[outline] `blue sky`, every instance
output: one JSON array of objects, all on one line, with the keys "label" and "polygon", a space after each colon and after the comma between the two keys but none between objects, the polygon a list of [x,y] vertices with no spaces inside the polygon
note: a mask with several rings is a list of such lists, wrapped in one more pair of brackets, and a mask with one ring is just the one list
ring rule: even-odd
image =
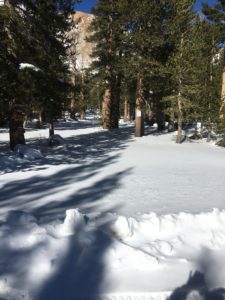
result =
[{"label": "blue sky", "polygon": [[76,5],[76,9],[82,11],[86,12],[90,12],[91,8],[95,6],[97,2],[97,0],[83,0],[82,3]]},{"label": "blue sky", "polygon": [[197,0],[196,3],[195,8],[197,9],[195,10],[200,10],[201,8],[201,2],[204,2],[209,4],[210,5],[214,4],[218,1],[214,0],[202,0],[204,1],[200,0]]},{"label": "blue sky", "polygon": [[[76,5],[76,9],[82,11],[86,12],[90,12],[91,8],[95,6],[97,2],[97,0],[83,0],[81,4]],[[202,0],[197,0],[195,6],[198,11],[201,7],[201,4]],[[215,4],[216,0],[204,0],[204,2],[206,2],[210,4]]]}]

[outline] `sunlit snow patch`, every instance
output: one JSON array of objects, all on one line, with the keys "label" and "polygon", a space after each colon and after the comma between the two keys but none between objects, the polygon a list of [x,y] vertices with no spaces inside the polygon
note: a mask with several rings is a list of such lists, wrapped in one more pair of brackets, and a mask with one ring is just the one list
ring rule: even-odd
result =
[{"label": "sunlit snow patch", "polygon": [[26,68],[31,69],[35,71],[40,71],[40,68],[37,67],[32,64],[26,63],[20,63],[19,69],[20,68],[22,70]]},{"label": "sunlit snow patch", "polygon": [[87,217],[81,213],[78,209],[72,209],[66,211],[66,216],[63,224],[58,227],[58,234],[62,236],[65,236],[70,235],[75,233],[85,225],[87,221]]}]

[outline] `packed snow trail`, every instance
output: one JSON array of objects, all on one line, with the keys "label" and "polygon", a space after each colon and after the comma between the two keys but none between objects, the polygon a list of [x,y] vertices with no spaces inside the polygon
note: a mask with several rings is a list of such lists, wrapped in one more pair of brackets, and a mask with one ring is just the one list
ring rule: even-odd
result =
[{"label": "packed snow trail", "polygon": [[[106,132],[90,122],[71,122],[59,123],[56,132],[64,143],[48,147],[47,130],[27,130],[28,147],[35,150],[26,151],[26,156],[9,153],[6,144],[8,134],[4,130],[0,134],[1,155],[0,160],[0,185],[1,189],[0,204],[0,298],[27,299],[62,299],[79,297],[84,298],[104,297],[126,299],[165,299],[172,293],[171,299],[180,299],[177,294],[186,292],[186,298],[203,299],[209,296],[216,298],[217,288],[224,288],[225,276],[225,201],[224,171],[225,167],[225,150],[204,142],[185,143],[181,145],[175,144],[171,134],[158,135],[150,128],[150,134],[138,139],[133,138],[133,127],[123,125],[119,131]],[[37,151],[41,150],[42,155],[34,160]]]}]

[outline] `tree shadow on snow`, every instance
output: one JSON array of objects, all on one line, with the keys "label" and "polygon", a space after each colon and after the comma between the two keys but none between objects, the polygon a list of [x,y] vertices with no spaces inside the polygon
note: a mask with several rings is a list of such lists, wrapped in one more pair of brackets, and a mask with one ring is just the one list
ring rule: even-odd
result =
[{"label": "tree shadow on snow", "polygon": [[197,270],[194,274],[190,274],[190,276],[186,284],[176,289],[175,290],[169,298],[168,300],[186,300],[190,299],[213,300],[223,300],[225,296],[225,289],[221,288],[214,289],[210,289],[207,285],[204,274],[198,271]]},{"label": "tree shadow on snow", "polygon": [[[103,294],[108,289],[104,287],[104,278],[107,271],[106,268],[104,255],[112,242],[112,238],[104,232],[104,228],[102,226],[98,226],[88,235],[92,242],[85,245],[80,242],[85,237],[82,232],[78,232],[70,237],[68,250],[61,264],[54,274],[49,278],[38,292],[35,297],[36,300],[43,299],[43,300],[56,299],[62,300],[67,299],[80,299],[78,298],[87,299],[94,299],[99,295]],[[105,223],[104,227],[108,225]]]},{"label": "tree shadow on snow", "polygon": [[[105,254],[112,242],[107,229],[110,221],[107,213],[116,211],[118,207],[116,203],[104,202],[105,197],[120,187],[121,180],[130,173],[131,168],[102,177],[101,172],[103,168],[118,161],[120,156],[118,152],[126,147],[133,134],[132,129],[126,128],[118,131],[102,132],[95,132],[91,134],[71,137],[67,140],[67,147],[49,149],[47,163],[52,165],[69,164],[75,164],[59,170],[54,170],[49,173],[9,182],[1,187],[0,204],[0,210],[4,212],[13,210],[28,212],[37,218],[39,226],[44,226],[57,220],[62,224],[67,209],[79,208],[81,212],[91,215],[100,214],[104,219],[104,224],[97,224],[87,232],[81,229],[76,230],[75,234],[70,236],[66,251],[63,255],[59,264],[54,265],[54,261],[50,262],[55,272],[34,292],[34,299],[72,299],[78,296],[91,296],[100,294],[105,291],[104,282],[104,276],[106,271]],[[11,248],[8,247],[8,237],[1,236],[0,253],[0,278],[10,277],[15,278],[11,286],[15,291],[20,290],[26,285],[29,277],[29,259],[39,254],[45,246],[43,241],[27,248],[22,247],[18,249],[16,236],[22,236],[26,233],[18,227],[16,232],[6,231],[10,236],[13,243]],[[38,162],[25,162],[22,166],[23,170],[33,170],[35,166],[42,166],[43,161]],[[18,166],[6,167],[5,172],[21,171],[21,166],[18,161]],[[42,272],[37,261],[37,265],[33,266],[38,275]],[[6,238],[6,245],[3,245],[3,238]],[[30,279],[35,283],[35,278]],[[18,298],[23,296],[18,293]],[[1,226],[5,226],[2,222]]]},{"label": "tree shadow on snow", "polygon": [[[87,212],[92,209],[93,206],[100,206],[100,200],[115,189],[119,188],[121,179],[129,174],[131,170],[130,169],[115,173],[103,178],[95,179],[94,176],[100,173],[104,167],[116,162],[120,155],[114,155],[116,156],[106,157],[96,161],[84,164],[80,166],[72,167],[61,170],[51,175],[41,176],[35,176],[21,180],[9,182],[1,188],[0,207],[1,210],[8,209],[26,210],[38,217],[38,218],[45,217],[47,223],[48,222],[57,218],[62,218],[66,209],[80,207],[85,207],[85,211]],[[79,186],[85,184],[83,188]]]},{"label": "tree shadow on snow", "polygon": [[127,127],[120,128],[122,129],[107,131],[100,131],[98,130],[88,134],[76,135],[65,139],[65,145],[61,145],[52,147],[49,147],[46,139],[33,139],[27,140],[27,145],[30,147],[41,150],[44,156],[43,159],[30,160],[21,158],[19,158],[14,154],[9,155],[9,154],[6,150],[6,143],[0,143],[0,148],[3,147],[2,150],[1,162],[0,174],[8,173],[18,171],[25,171],[46,169],[49,165],[71,164],[82,163],[86,160],[100,160],[109,156],[108,154],[125,149],[130,141],[132,140],[133,134],[133,128]]},{"label": "tree shadow on snow", "polygon": [[[117,211],[116,203],[112,203],[101,209],[101,200],[118,188],[123,177],[129,175],[130,169],[115,173],[105,177],[92,180],[89,185],[79,188],[80,184],[85,183],[87,179],[92,179],[103,168],[109,164],[113,164],[118,158],[118,154],[117,156],[104,157],[99,161],[90,162],[81,166],[68,168],[57,172],[46,177],[36,176],[29,178],[8,183],[1,189],[0,209],[19,210],[25,211],[33,215],[37,218],[39,226],[43,226],[59,219],[62,224],[67,209],[79,208],[82,212],[90,215],[101,212],[104,223],[96,224],[87,233],[81,228],[76,230],[75,234],[71,235],[67,246],[67,250],[62,257],[60,263],[51,262],[51,266],[54,270],[53,274],[35,291],[30,291],[34,298],[30,299],[73,299],[76,297],[91,296],[100,294],[105,291],[104,282],[104,275],[106,271],[105,258],[105,254],[107,250],[111,245],[112,241],[110,237],[106,232],[110,221],[107,213]],[[0,277],[9,276],[13,275],[16,279],[13,283],[13,289],[21,289],[26,283],[27,278],[30,275],[26,273],[29,268],[29,257],[38,256],[44,246],[41,242],[28,249],[10,250],[5,254],[0,252]],[[66,195],[67,187],[74,185],[78,187],[68,195]],[[37,274],[42,273],[37,260],[36,270]],[[33,283],[36,278],[32,278]],[[13,233],[11,237],[13,241]]]}]

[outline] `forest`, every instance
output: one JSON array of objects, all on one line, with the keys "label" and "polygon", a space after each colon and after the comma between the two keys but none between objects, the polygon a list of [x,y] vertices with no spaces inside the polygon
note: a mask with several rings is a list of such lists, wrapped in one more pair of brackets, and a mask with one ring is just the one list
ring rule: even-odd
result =
[{"label": "forest", "polygon": [[202,10],[197,10],[195,0],[98,0],[90,14],[78,10],[80,0],[0,0],[0,300],[42,300],[46,299],[111,300],[225,300],[225,207],[224,203],[225,137],[225,0],[209,1],[201,5]]},{"label": "forest", "polygon": [[151,125],[156,123],[159,131],[164,130],[166,125],[169,131],[177,130],[176,142],[181,144],[183,137],[183,129],[190,124],[196,125],[195,139],[201,138],[201,130],[196,127],[206,128],[209,142],[213,131],[222,134],[225,128],[224,116],[225,78],[224,67],[225,1],[220,0],[213,6],[204,3],[200,12],[194,10],[195,0],[144,0],[140,2],[132,0],[100,0],[92,12],[94,17],[89,29],[90,35],[87,42],[94,44],[91,67],[81,69],[76,67],[77,54],[76,47],[76,34],[72,34],[74,25],[71,15],[76,14],[75,5],[77,1],[69,0],[44,1],[24,0],[4,0],[0,7],[0,120],[1,126],[8,125],[10,130],[10,148],[14,150],[15,144],[24,144],[24,127],[26,119],[36,114],[39,120],[36,125],[41,127],[43,122],[49,125],[49,134],[54,135],[54,120],[68,113],[73,119],[77,113],[82,117],[88,108],[101,110],[103,129],[117,129],[121,116],[126,120],[135,120],[135,137],[141,137],[144,133],[144,123]]}]

